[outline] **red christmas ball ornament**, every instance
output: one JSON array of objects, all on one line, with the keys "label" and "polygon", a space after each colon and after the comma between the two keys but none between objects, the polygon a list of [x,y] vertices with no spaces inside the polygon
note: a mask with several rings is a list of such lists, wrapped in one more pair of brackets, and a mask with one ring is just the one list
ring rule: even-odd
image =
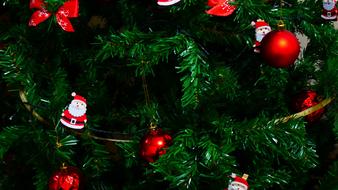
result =
[{"label": "red christmas ball ornament", "polygon": [[[305,110],[318,104],[319,103],[320,103],[319,97],[315,91],[311,90],[307,90],[307,91],[301,93],[296,96],[294,101],[294,105],[295,110],[299,112]],[[306,116],[305,117],[306,121],[311,122],[313,122],[321,118],[324,113],[324,109],[322,108]]]},{"label": "red christmas ball ornament", "polygon": [[141,146],[140,154],[142,158],[149,162],[155,162],[159,157],[160,156],[166,153],[166,149],[169,147],[172,142],[172,137],[168,134],[164,132],[160,128],[156,128],[156,125],[151,125],[151,126],[147,134],[142,138],[141,143],[140,142]]},{"label": "red christmas ball ornament", "polygon": [[279,30],[272,31],[267,34],[262,40],[261,45],[261,53],[264,60],[270,65],[277,68],[284,68],[288,67],[293,64],[298,57],[298,56],[300,52],[300,45],[298,40],[294,34],[284,29],[277,29]]},{"label": "red christmas ball ornament", "polygon": [[59,171],[54,172],[50,178],[49,183],[49,190],[79,190],[80,180],[80,174],[77,168],[69,166],[62,166]]}]

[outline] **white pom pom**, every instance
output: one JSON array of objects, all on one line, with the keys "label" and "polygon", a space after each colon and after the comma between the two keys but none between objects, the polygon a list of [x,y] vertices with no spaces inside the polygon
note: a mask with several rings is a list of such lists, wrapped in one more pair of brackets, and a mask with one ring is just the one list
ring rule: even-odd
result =
[{"label": "white pom pom", "polygon": [[77,95],[75,94],[77,93],[73,92],[71,94],[73,97]]},{"label": "white pom pom", "polygon": [[256,24],[254,21],[253,22],[252,20],[251,24],[254,28]]},{"label": "white pom pom", "polygon": [[233,172],[231,175],[232,178],[235,178],[236,176],[235,172],[234,174]]}]

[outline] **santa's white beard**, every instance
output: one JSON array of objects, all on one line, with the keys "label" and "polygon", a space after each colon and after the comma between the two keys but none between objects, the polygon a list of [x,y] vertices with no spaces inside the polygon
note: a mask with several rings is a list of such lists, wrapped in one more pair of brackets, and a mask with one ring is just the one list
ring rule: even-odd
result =
[{"label": "santa's white beard", "polygon": [[83,116],[86,112],[86,107],[76,107],[76,105],[72,104],[70,104],[68,108],[69,113],[72,115],[76,117]]},{"label": "santa's white beard", "polygon": [[241,187],[235,186],[228,186],[228,190],[246,190],[246,189]]},{"label": "santa's white beard", "polygon": [[327,3],[323,3],[323,8],[326,10],[332,10],[334,8],[335,4],[334,2],[328,2],[330,3],[325,2]]},{"label": "santa's white beard", "polygon": [[266,34],[257,34],[256,32],[256,41],[261,42],[264,37]]},{"label": "santa's white beard", "polygon": [[229,183],[228,190],[247,190],[247,187],[243,186],[245,185],[239,184],[236,182],[232,182],[230,185]]}]

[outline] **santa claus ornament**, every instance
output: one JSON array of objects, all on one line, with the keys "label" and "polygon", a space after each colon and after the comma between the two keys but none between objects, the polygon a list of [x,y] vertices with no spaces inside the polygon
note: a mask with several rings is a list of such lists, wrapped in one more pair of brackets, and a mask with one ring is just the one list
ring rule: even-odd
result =
[{"label": "santa claus ornament", "polygon": [[69,166],[65,166],[63,165],[59,170],[53,173],[49,180],[49,182],[48,187],[49,185],[49,190],[79,190],[80,182],[80,174],[77,168]]},{"label": "santa claus ornament", "polygon": [[249,184],[247,182],[248,175],[244,173],[242,177],[237,176],[236,174],[232,174],[231,176],[233,179],[228,186],[229,187],[223,190],[248,190],[249,188]]},{"label": "santa claus ornament", "polygon": [[271,31],[271,28],[268,23],[267,24],[264,20],[258,19],[256,22],[252,21],[251,24],[254,28],[255,26],[255,42],[253,46],[254,48],[254,52],[259,53],[260,53],[260,47],[262,39]]},{"label": "santa claus ornament", "polygon": [[207,5],[211,7],[211,9],[207,10],[206,13],[210,15],[217,16],[228,16],[232,14],[236,9],[236,6],[230,4],[234,2],[233,0],[208,0],[208,1]]},{"label": "santa claus ornament", "polygon": [[262,39],[260,47],[260,51],[263,58],[268,64],[274,67],[279,68],[286,68],[293,64],[298,57],[300,50],[300,44],[298,40],[295,35],[284,28],[284,24],[281,20],[278,25],[278,29],[270,32]]},{"label": "santa claus ornament", "polygon": [[158,5],[163,6],[168,6],[173,5],[181,1],[179,0],[158,0],[157,3]]},{"label": "santa claus ornament", "polygon": [[166,153],[166,149],[169,147],[172,142],[172,137],[168,134],[164,132],[154,124],[151,124],[148,132],[142,139],[140,144],[141,146],[140,152],[140,156],[149,162],[155,162],[159,157],[160,156]]},{"label": "santa claus ornament", "polygon": [[69,105],[67,109],[63,111],[60,121],[64,126],[74,129],[80,129],[84,128],[84,125],[87,121],[86,113],[87,107],[86,99],[83,97],[79,95],[78,95],[74,92],[73,91],[72,95],[74,98]]},{"label": "santa claus ornament", "polygon": [[337,19],[337,15],[336,0],[323,0],[323,10],[321,16],[323,19],[328,20],[335,20]]}]

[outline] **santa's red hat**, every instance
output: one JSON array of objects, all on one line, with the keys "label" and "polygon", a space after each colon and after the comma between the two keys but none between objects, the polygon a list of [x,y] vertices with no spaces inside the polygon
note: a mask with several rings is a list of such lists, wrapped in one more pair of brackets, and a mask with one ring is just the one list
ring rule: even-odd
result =
[{"label": "santa's red hat", "polygon": [[78,95],[74,92],[73,91],[71,95],[74,97],[74,100],[80,101],[84,103],[85,105],[86,103],[86,99],[83,97],[79,95]]},{"label": "santa's red hat", "polygon": [[249,185],[247,181],[245,181],[247,180],[241,177],[236,176],[234,179],[233,183],[238,183],[243,185],[246,186],[247,190],[249,187]]},{"label": "santa's red hat", "polygon": [[[230,185],[240,184],[245,187],[246,190],[250,189],[249,188],[249,185],[247,181],[247,179],[249,175],[247,174],[243,174],[243,176],[242,177],[238,177],[235,173],[232,173],[231,176],[234,180],[232,181]],[[228,189],[223,189],[226,190]]]},{"label": "santa's red hat", "polygon": [[259,19],[255,22],[254,21],[251,23],[256,29],[262,27],[269,26],[269,24],[263,20]]}]

